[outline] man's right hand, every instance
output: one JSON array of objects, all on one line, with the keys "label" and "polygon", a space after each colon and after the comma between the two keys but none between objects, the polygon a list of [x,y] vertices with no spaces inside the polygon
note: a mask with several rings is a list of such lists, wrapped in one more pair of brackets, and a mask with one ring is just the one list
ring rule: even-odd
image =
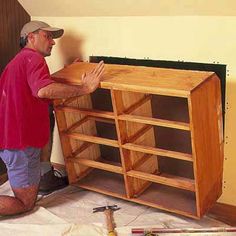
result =
[{"label": "man's right hand", "polygon": [[92,71],[84,73],[82,76],[81,81],[82,79],[82,86],[85,93],[91,93],[96,90],[99,85],[100,81],[101,78],[104,71],[104,63],[105,62],[101,61],[99,63]]},{"label": "man's right hand", "polygon": [[99,85],[101,77],[104,71],[104,64],[102,60],[91,72],[86,73],[82,75],[82,84],[80,85],[70,85],[56,82],[48,85],[42,88],[38,91],[38,97],[41,98],[54,99],[67,98],[79,96],[84,95],[90,93],[92,93]]}]

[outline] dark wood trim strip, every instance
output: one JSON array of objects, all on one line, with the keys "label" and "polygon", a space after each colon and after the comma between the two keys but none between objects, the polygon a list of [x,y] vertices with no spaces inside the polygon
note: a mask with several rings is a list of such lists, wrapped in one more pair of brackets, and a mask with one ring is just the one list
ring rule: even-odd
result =
[{"label": "dark wood trim strip", "polygon": [[207,215],[210,217],[225,223],[231,226],[236,226],[236,206],[231,205],[222,203],[216,203],[209,211]]}]

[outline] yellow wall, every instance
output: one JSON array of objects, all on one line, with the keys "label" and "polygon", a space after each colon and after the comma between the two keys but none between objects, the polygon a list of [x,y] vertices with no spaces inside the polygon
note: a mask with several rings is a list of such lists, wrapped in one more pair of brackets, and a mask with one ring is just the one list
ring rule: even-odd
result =
[{"label": "yellow wall", "polygon": [[[51,57],[47,59],[51,72],[55,72],[66,64],[71,63],[78,55],[82,55],[85,61],[91,55],[113,56],[135,58],[145,58],[165,60],[179,60],[208,63],[218,62],[223,64],[227,64],[228,73],[227,80],[227,95],[226,99],[227,105],[225,139],[224,188],[220,202],[231,204],[236,206],[236,156],[236,103],[233,103],[236,99],[236,17],[212,17],[162,16],[154,17],[70,17],[66,18],[60,17],[41,17],[33,18],[45,21],[52,25],[65,28],[65,34],[63,38],[58,40]],[[60,146],[58,140],[58,135],[56,132],[55,136],[56,140],[53,150],[53,155],[52,160],[55,162],[63,163]]]},{"label": "yellow wall", "polygon": [[49,0],[18,0],[31,16],[44,17],[48,16],[52,17],[79,17],[84,16],[88,17],[91,16],[95,17],[100,16],[187,16],[200,16],[236,16],[236,5],[235,0],[163,0],[119,0],[121,1],[113,0]]}]

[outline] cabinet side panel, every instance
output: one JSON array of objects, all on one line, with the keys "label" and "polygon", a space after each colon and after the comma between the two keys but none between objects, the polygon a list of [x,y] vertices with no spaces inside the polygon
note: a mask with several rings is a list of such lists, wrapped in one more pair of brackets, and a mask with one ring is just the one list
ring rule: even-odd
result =
[{"label": "cabinet side panel", "polygon": [[196,188],[198,212],[198,216],[202,216],[213,204],[218,199],[222,192],[223,157],[223,132],[221,100],[220,86],[220,82],[217,76],[215,74],[192,92],[189,101],[190,118],[192,137],[194,164],[194,171]]},{"label": "cabinet side panel", "polygon": [[74,165],[72,162],[67,160],[67,156],[68,157],[72,155],[72,149],[70,141],[68,137],[64,135],[63,134],[63,130],[64,130],[69,127],[67,127],[67,126],[65,114],[63,111],[60,111],[56,109],[56,105],[60,104],[60,101],[58,100],[54,100],[54,107],[56,118],[57,123],[59,132],[62,149],[65,162],[66,169],[68,174],[69,181],[70,183],[74,183],[77,181],[77,177]]}]

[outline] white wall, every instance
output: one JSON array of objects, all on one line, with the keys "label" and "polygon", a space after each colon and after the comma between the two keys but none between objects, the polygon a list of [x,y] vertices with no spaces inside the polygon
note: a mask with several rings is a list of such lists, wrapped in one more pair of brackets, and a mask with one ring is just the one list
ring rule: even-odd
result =
[{"label": "white wall", "polygon": [[[154,17],[69,17],[65,18],[61,17],[33,17],[34,19],[43,20],[54,26],[62,27],[66,30],[64,37],[58,40],[51,57],[47,59],[51,72],[55,72],[66,64],[71,63],[78,55],[82,55],[85,61],[91,55],[112,56],[134,58],[146,58],[160,60],[179,60],[208,63],[218,62],[223,64],[227,64],[228,73],[227,80],[227,95],[226,99],[227,105],[225,139],[226,139],[225,150],[224,177],[224,189],[220,202],[236,205],[236,200],[235,196],[236,188],[236,124],[235,126],[236,114],[236,75],[236,17],[217,17],[158,16]],[[58,134],[56,134],[56,140],[53,150],[53,155],[52,160],[63,164],[63,160],[58,140]]]}]

